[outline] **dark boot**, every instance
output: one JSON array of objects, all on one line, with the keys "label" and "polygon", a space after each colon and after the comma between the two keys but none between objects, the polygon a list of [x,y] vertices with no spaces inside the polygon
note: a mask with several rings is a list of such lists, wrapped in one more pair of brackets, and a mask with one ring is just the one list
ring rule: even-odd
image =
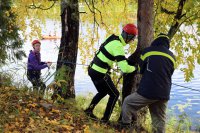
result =
[{"label": "dark boot", "polygon": [[109,119],[107,118],[103,118],[105,117],[101,118],[101,123],[107,124],[109,121]]},{"label": "dark boot", "polygon": [[130,131],[132,127],[133,126],[129,123],[124,123],[120,122],[120,125],[119,128],[120,126],[119,130],[122,131],[122,130],[125,131]]},{"label": "dark boot", "polygon": [[97,118],[93,113],[93,110],[95,106],[96,105],[91,104],[93,105],[91,105],[85,110],[83,111],[87,114],[86,115],[93,119],[98,120],[98,116]]}]

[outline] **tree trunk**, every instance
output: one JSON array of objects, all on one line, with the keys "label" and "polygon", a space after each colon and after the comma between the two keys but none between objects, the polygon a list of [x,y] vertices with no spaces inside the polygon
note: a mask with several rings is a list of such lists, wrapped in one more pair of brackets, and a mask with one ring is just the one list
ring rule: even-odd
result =
[{"label": "tree trunk", "polygon": [[74,78],[76,66],[75,64],[77,59],[78,44],[79,28],[79,19],[78,4],[78,0],[62,0],[61,3],[61,14],[62,30],[62,34],[60,47],[58,56],[57,65],[57,70],[56,81],[60,80],[64,80],[66,81],[62,86],[64,96],[62,96],[66,99],[67,98],[75,98],[74,82]]},{"label": "tree trunk", "polygon": [[[150,46],[151,42],[153,39],[153,19],[154,15],[153,11],[154,1],[152,0],[138,0],[138,12],[137,16],[138,24],[138,29],[139,31],[137,48],[135,52],[129,58],[130,60],[134,62],[136,67],[139,61],[141,51],[146,47]],[[124,75],[123,79],[124,79],[123,83],[122,96],[123,101],[125,97],[136,91],[140,82],[141,76],[141,75],[135,73],[131,73],[131,74]],[[147,109],[139,111],[138,116],[139,117],[138,120],[140,120],[136,123],[140,123],[144,121],[145,119],[144,117],[147,111]]]}]

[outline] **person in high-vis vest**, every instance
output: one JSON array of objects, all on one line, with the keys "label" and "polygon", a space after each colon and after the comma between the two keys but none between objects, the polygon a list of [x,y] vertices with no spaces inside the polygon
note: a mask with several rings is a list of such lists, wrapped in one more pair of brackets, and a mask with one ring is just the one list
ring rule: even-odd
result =
[{"label": "person in high-vis vest", "polygon": [[116,102],[117,101],[119,96],[119,92],[116,88],[108,73],[112,66],[114,62],[117,62],[117,64],[120,68],[123,73],[131,73],[136,70],[136,68],[128,63],[127,58],[126,60],[125,55],[124,46],[128,43],[129,43],[135,39],[138,33],[138,31],[137,27],[133,24],[128,24],[123,27],[123,29],[122,34],[118,36],[114,35],[114,34],[107,38],[103,44],[102,43],[99,50],[96,54],[93,60],[90,65],[89,70],[88,68],[88,73],[92,80],[98,92],[93,98],[89,106],[85,111],[86,114],[92,118],[98,119],[97,118],[93,113],[93,111],[95,107],[99,102],[102,98],[104,98],[107,94],[109,95],[109,99],[105,110],[104,115],[101,119],[102,122],[108,122]]},{"label": "person in high-vis vest", "polygon": [[136,92],[126,97],[123,103],[122,108],[122,127],[131,126],[131,123],[137,124],[138,123],[134,123],[137,119],[137,111],[144,107],[148,106],[151,116],[153,128],[153,133],[165,133],[165,129],[166,113],[167,103],[170,97],[170,93],[172,81],[172,75],[174,71],[176,65],[176,61],[174,56],[172,52],[169,50],[170,46],[170,42],[168,36],[164,34],[161,34],[152,42],[150,47],[144,49],[141,55],[140,60],[139,67],[140,65],[140,73],[142,74],[142,78],[140,82],[139,86]]}]

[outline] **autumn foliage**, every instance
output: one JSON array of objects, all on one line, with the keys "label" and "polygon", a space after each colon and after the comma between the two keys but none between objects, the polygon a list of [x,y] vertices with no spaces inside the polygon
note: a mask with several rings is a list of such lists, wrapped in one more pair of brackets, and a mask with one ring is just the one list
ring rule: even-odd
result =
[{"label": "autumn foliage", "polygon": [[86,133],[100,131],[104,132],[106,129],[109,132],[118,132],[118,131],[109,126],[91,120],[86,116],[81,108],[76,107],[76,103],[74,99],[69,99],[64,102],[59,104],[55,103],[51,100],[43,99],[30,92],[26,90],[18,89],[14,87],[1,87],[0,90],[0,132],[7,132],[5,133],[13,132],[17,133],[26,132],[71,132],[80,133],[84,132]]}]

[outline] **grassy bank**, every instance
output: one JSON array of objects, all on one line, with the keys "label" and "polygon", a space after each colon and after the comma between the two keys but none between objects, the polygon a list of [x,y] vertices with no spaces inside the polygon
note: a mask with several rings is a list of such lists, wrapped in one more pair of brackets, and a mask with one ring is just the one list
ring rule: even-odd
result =
[{"label": "grassy bank", "polygon": [[[173,111],[168,109],[167,111],[168,113],[166,125],[166,133],[194,133],[199,133],[200,131],[200,124],[199,124],[191,129],[192,125],[191,121],[188,115],[183,112],[182,114],[178,115],[176,115]],[[109,97],[105,98],[101,101],[100,102],[97,106],[94,111],[94,114],[100,118],[102,117],[104,111],[108,98]],[[92,99],[92,94],[89,95],[85,97],[81,96],[79,96],[76,98],[78,102],[77,103],[81,108],[85,108],[88,106]],[[118,104],[116,104],[112,114],[111,117],[111,121],[116,121],[119,117],[120,108]],[[145,125],[145,129],[150,132],[151,132],[151,120],[149,112],[146,117],[147,117]]]},{"label": "grassy bank", "polygon": [[25,90],[20,90],[13,87],[2,87],[0,90],[0,132],[13,132],[17,133],[26,132],[38,132],[36,133],[45,132],[73,132],[78,133],[83,132],[87,133],[94,132],[100,132],[104,133],[105,131],[110,133],[117,132],[114,128],[108,126],[91,120],[83,113],[83,110],[75,100],[71,99],[66,100],[64,104],[53,103],[53,101],[39,98],[35,94],[29,93]]},{"label": "grassy bank", "polygon": [[[85,115],[83,111],[88,105],[91,100],[92,96],[88,95],[87,97],[79,96],[75,99],[68,99],[63,104],[59,104],[50,100],[40,98],[32,93],[30,93],[24,89],[17,89],[14,87],[1,87],[0,90],[0,132],[13,132],[17,133],[26,132],[38,132],[36,133],[45,132],[71,132],[78,133],[82,132],[89,133],[111,133],[122,132],[117,130],[116,126],[115,121],[118,119],[119,115],[120,109],[117,104],[111,117],[112,124],[114,124],[115,126],[102,124],[99,122],[94,121],[90,119]],[[176,118],[174,116],[173,119],[168,120],[167,129],[167,133],[195,132],[193,131],[189,131],[189,129],[183,128],[185,121],[179,121],[179,123],[175,123],[178,121],[172,120]],[[100,118],[102,117],[105,107],[107,100],[106,98],[101,101],[95,109],[94,113]],[[145,124],[146,131],[151,131],[150,120],[149,115],[147,115],[147,120]],[[182,125],[179,124],[182,122]]]}]

